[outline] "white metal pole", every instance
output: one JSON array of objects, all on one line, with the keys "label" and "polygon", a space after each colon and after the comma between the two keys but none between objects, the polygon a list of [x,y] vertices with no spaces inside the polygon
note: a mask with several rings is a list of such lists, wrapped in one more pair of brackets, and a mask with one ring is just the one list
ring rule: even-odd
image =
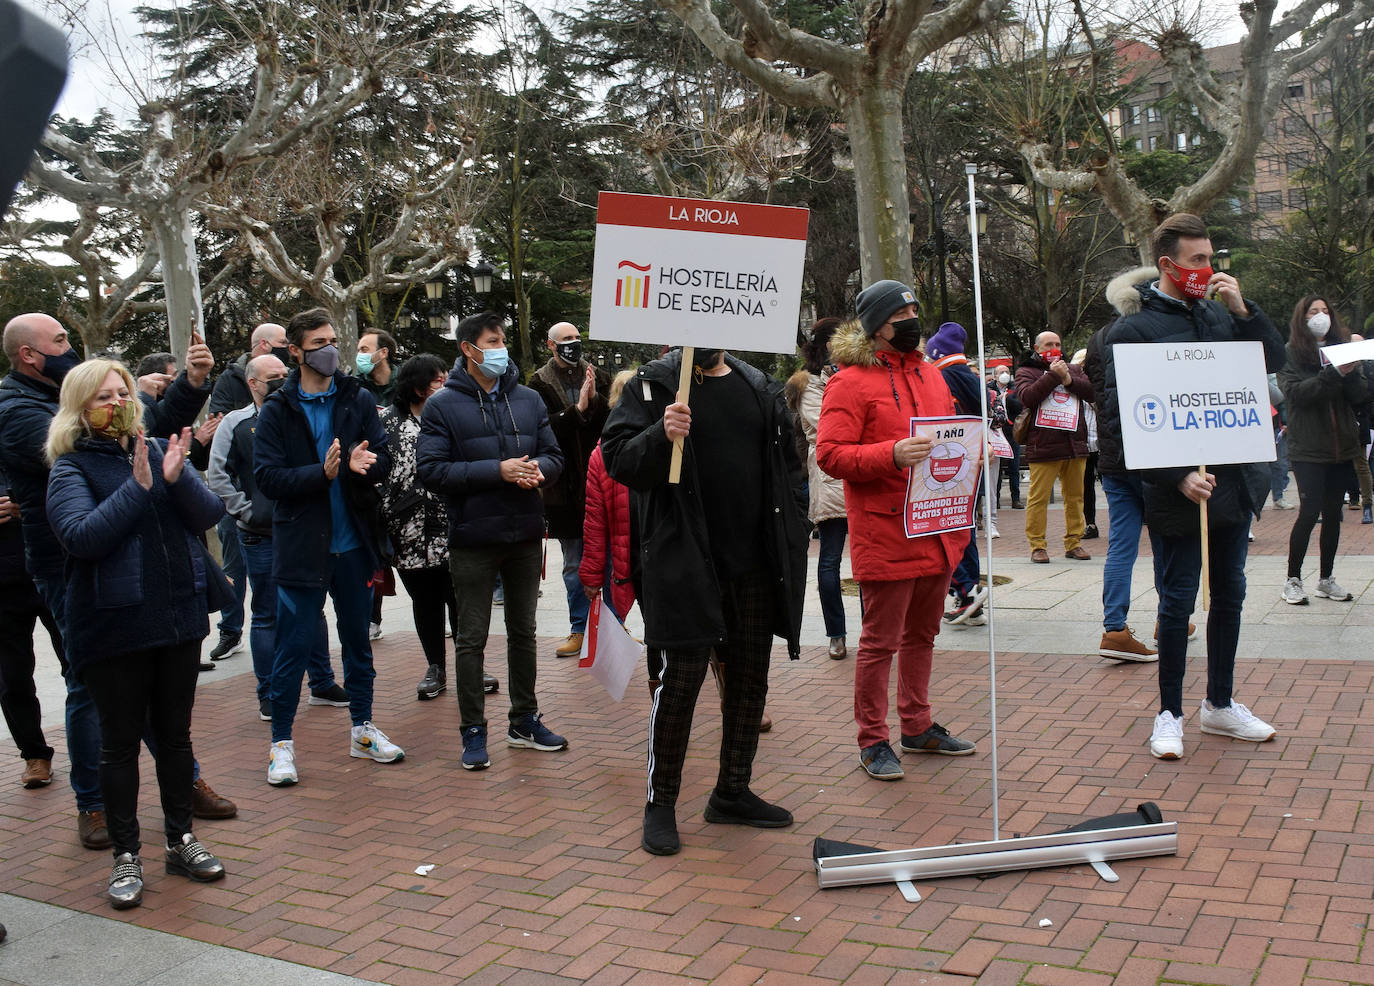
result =
[{"label": "white metal pole", "polygon": [[968,162],[965,166],[967,181],[969,225],[972,248],[972,268],[978,348],[978,375],[983,422],[983,453],[984,523],[986,543],[985,570],[988,584],[984,608],[987,615],[990,691],[989,695],[992,797],[992,833],[994,842],[1000,839],[999,795],[999,773],[997,739],[996,660],[995,639],[996,611],[994,604],[994,567],[993,563],[991,502],[998,490],[991,488],[991,471],[987,467],[991,452],[988,434],[989,414],[986,379],[984,333],[982,311],[979,250],[975,185],[976,165]]}]

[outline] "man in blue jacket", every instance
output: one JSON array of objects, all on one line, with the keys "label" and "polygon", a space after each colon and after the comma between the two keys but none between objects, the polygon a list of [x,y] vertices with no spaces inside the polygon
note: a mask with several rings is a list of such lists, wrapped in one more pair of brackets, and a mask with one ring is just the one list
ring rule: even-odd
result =
[{"label": "man in blue jacket", "polygon": [[292,732],[306,662],[313,646],[326,592],[333,597],[352,725],[349,756],[387,763],[401,760],[405,753],[371,722],[374,670],[368,628],[373,578],[382,563],[382,535],[377,521],[375,484],[389,472],[391,460],[372,395],[361,388],[357,380],[339,371],[337,336],[327,309],[315,308],[293,317],[286,328],[290,355],[299,366],[260,409],[254,448],[254,475],[259,491],[274,501],[272,574],[278,586],[277,630],[272,675],[272,743],[269,755],[268,783],[278,785],[297,783]]},{"label": "man in blue jacket", "polygon": [[510,698],[507,745],[546,751],[565,750],[568,742],[542,724],[536,697],[536,609],[542,563],[544,513],[539,488],[558,480],[565,458],[552,432],[544,400],[533,390],[519,384],[519,369],[509,361],[502,318],[486,311],[463,320],[457,329],[462,355],[442,389],[425,403],[417,451],[417,473],[424,487],[445,496],[448,505],[450,560],[458,617],[455,660],[465,770],[489,767],[482,669],[494,588],[498,574],[504,587]]}]

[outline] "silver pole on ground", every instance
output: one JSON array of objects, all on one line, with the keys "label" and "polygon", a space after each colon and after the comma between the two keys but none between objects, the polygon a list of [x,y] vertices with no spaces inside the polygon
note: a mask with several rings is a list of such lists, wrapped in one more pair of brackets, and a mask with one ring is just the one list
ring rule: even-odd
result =
[{"label": "silver pole on ground", "polygon": [[[975,186],[976,164],[966,163],[965,168],[967,179],[969,226],[972,249],[972,270],[978,350],[978,375],[983,423],[983,453],[984,525],[986,541],[986,559],[987,593],[983,608],[987,616],[988,641],[992,802],[992,841],[1000,840],[998,749],[997,742],[996,655],[995,645],[994,568],[993,563],[991,502],[997,491],[991,488],[990,471],[987,466],[991,452],[987,428],[990,420],[987,399],[984,335],[982,310],[977,212]],[[976,526],[972,536],[976,538]]]}]

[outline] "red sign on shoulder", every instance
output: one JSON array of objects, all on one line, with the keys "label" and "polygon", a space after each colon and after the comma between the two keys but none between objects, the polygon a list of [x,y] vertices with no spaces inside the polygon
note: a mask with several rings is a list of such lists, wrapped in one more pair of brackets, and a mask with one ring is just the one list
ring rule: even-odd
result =
[{"label": "red sign on shoulder", "polygon": [[809,211],[801,208],[611,192],[599,193],[597,225],[614,225],[766,237],[777,239],[806,240]]}]

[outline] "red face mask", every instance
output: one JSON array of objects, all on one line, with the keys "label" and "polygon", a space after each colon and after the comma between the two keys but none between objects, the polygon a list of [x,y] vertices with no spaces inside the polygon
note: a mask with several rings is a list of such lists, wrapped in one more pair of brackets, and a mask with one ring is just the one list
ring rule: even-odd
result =
[{"label": "red face mask", "polygon": [[1173,274],[1165,274],[1184,296],[1195,299],[1201,299],[1205,297],[1208,283],[1215,272],[1210,266],[1192,269],[1179,266],[1175,264],[1175,268],[1182,277],[1178,277]]},{"label": "red face mask", "polygon": [[1046,363],[1054,363],[1062,358],[1062,350],[1055,348],[1044,350],[1040,355]]}]

